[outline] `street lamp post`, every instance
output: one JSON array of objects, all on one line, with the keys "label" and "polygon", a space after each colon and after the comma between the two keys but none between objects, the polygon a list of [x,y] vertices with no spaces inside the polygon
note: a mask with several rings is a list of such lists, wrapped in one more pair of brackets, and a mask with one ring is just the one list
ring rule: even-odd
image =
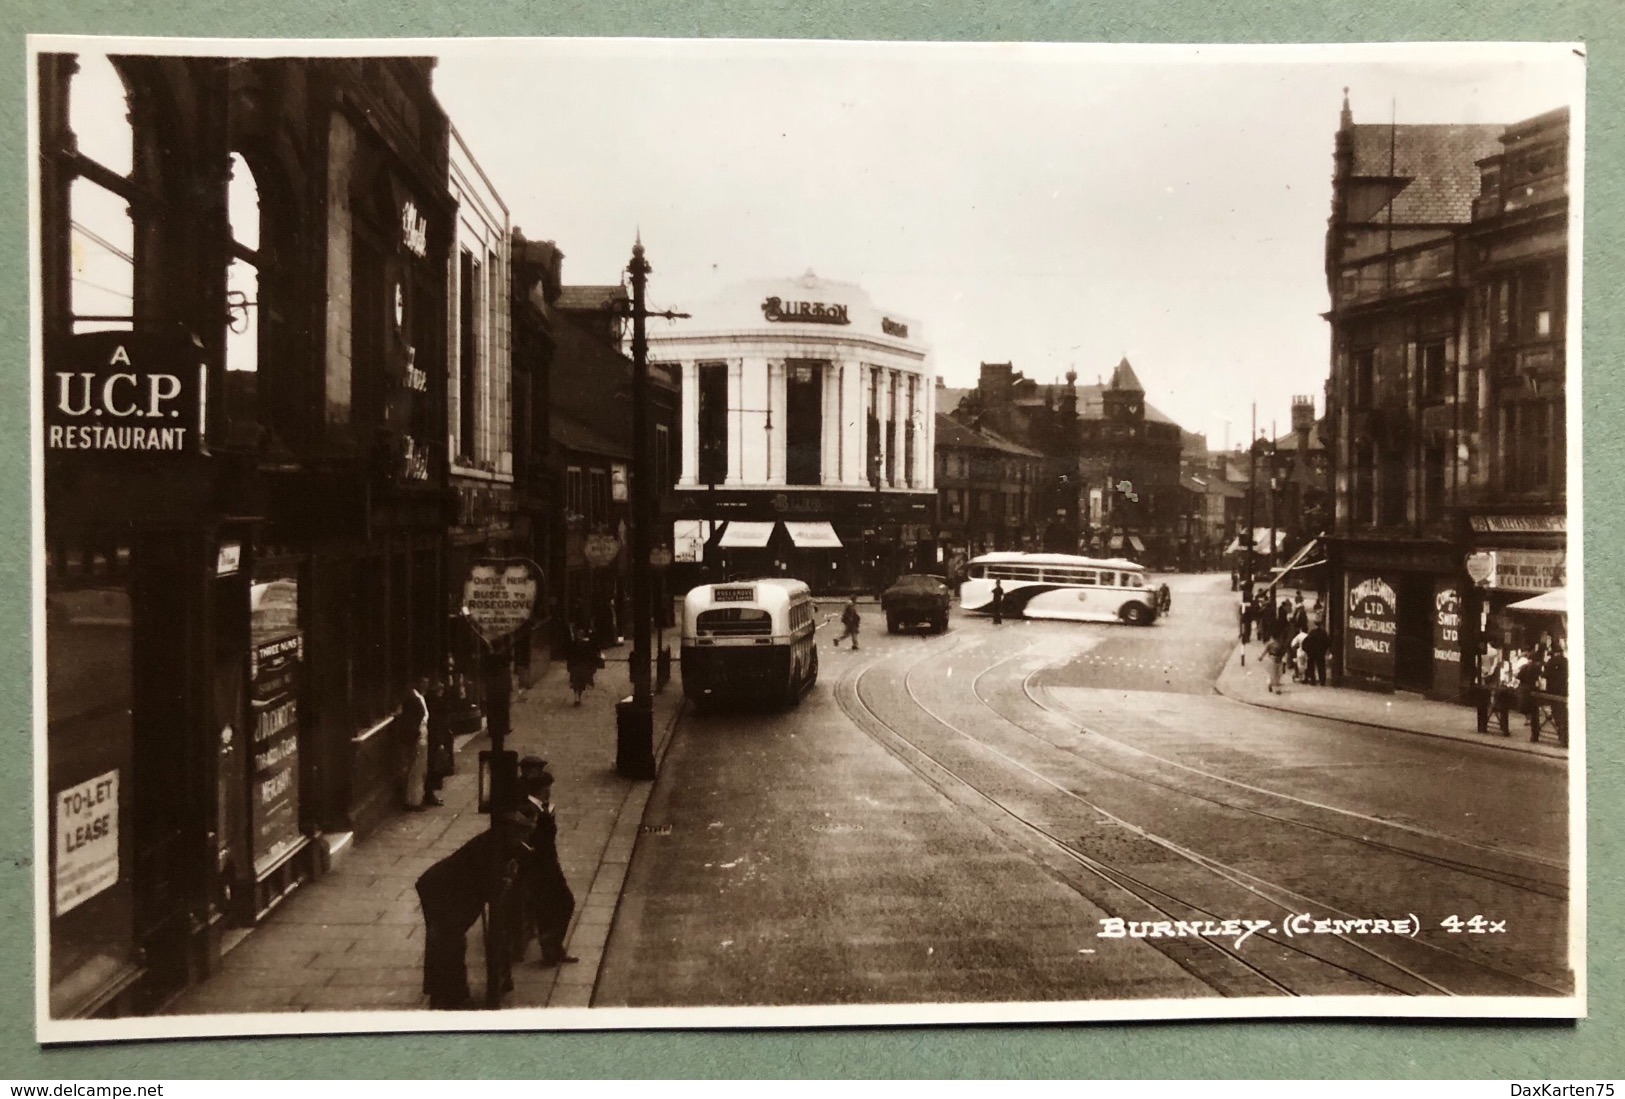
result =
[{"label": "street lamp post", "polygon": [[646,320],[652,315],[675,319],[684,315],[668,311],[651,314],[644,303],[650,269],[639,236],[634,245],[628,269],[631,283],[632,357],[632,442],[630,551],[632,555],[632,649],[628,663],[633,695],[617,704],[617,771],[626,778],[653,779],[657,771],[654,757],[651,672],[652,566],[650,557],[655,493],[650,447]]}]

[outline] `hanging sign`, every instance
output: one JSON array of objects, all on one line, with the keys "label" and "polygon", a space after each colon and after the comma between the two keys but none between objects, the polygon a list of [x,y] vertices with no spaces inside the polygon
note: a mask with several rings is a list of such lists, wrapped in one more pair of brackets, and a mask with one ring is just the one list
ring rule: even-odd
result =
[{"label": "hanging sign", "polygon": [[537,576],[530,562],[518,559],[485,559],[472,563],[463,588],[463,611],[481,638],[490,644],[506,638],[529,622],[533,614],[538,588]]},{"label": "hanging sign", "polygon": [[55,834],[54,911],[59,916],[115,884],[119,877],[119,773],[116,769],[56,793],[54,818]]},{"label": "hanging sign", "polygon": [[422,259],[426,255],[427,245],[427,220],[419,211],[413,202],[409,200],[403,204],[401,226],[404,246],[414,255]]},{"label": "hanging sign", "polygon": [[1357,674],[1391,680],[1395,672],[1397,622],[1396,615],[1396,596],[1393,587],[1379,576],[1351,573],[1348,601],[1347,640],[1345,667]]},{"label": "hanging sign", "polygon": [[72,452],[172,455],[200,453],[204,432],[206,371],[201,349],[188,337],[113,331],[75,334],[69,341],[62,364],[68,368],[49,371],[44,388],[45,449],[50,457]]},{"label": "hanging sign", "polygon": [[583,550],[586,560],[592,567],[599,568],[607,567],[615,561],[620,552],[620,541],[613,535],[605,533],[593,533],[586,538]]},{"label": "hanging sign", "polygon": [[1465,560],[1465,568],[1469,577],[1476,585],[1493,585],[1493,580],[1496,574],[1496,557],[1494,552],[1482,551],[1468,555]]}]

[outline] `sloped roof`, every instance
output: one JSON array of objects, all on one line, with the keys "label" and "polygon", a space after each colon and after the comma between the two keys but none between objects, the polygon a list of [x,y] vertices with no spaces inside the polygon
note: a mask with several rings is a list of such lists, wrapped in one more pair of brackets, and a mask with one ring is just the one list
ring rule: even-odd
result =
[{"label": "sloped roof", "polygon": [[936,416],[936,446],[988,450],[1036,458],[1044,457],[1041,453],[1009,440],[989,431],[974,429],[939,411]]},{"label": "sloped roof", "polygon": [[[1296,432],[1289,432],[1278,437],[1275,442],[1275,449],[1279,452],[1298,450],[1298,436]],[[1324,445],[1320,435],[1318,420],[1311,428],[1308,434],[1308,449],[1312,451],[1317,450],[1324,450]]]},{"label": "sloped roof", "polygon": [[1145,391],[1128,360],[1124,356],[1114,370],[1109,385],[1110,389],[1121,391],[1144,393]]},{"label": "sloped roof", "polygon": [[584,311],[599,310],[615,303],[628,300],[629,296],[625,286],[618,285],[592,285],[566,286],[562,287],[555,306],[559,309],[567,311]]},{"label": "sloped roof", "polygon": [[[1406,181],[1389,201],[1395,223],[1464,223],[1470,220],[1472,203],[1480,189],[1480,174],[1476,161],[1500,152],[1501,125],[1421,124],[1361,124],[1352,126],[1353,177]],[[1387,220],[1386,204],[1370,217],[1370,221]]]},{"label": "sloped roof", "polygon": [[561,449],[589,455],[623,459],[631,459],[629,445],[613,439],[568,415],[554,408],[549,417],[551,440]]}]

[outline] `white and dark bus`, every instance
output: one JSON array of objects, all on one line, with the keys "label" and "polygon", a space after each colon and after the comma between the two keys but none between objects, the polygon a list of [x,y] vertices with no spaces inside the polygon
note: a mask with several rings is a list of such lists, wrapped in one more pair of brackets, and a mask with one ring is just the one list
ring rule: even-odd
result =
[{"label": "white and dark bus", "polygon": [[807,584],[792,579],[768,578],[698,586],[685,597],[681,641],[681,670],[684,694],[698,706],[727,701],[758,701],[788,705],[798,700],[817,680],[816,607]]},{"label": "white and dark bus", "polygon": [[994,584],[998,582],[1003,591],[1003,614],[1014,617],[1127,623],[1133,625],[1151,625],[1159,615],[1155,589],[1147,587],[1143,567],[1129,560],[1046,553],[998,552],[980,556],[969,562],[959,597],[963,610],[991,615]]}]

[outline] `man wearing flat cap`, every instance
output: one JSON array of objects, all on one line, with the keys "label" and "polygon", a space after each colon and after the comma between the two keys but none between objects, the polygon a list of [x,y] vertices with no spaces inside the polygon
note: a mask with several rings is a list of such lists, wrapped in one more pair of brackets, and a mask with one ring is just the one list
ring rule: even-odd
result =
[{"label": "man wearing flat cap", "polygon": [[[527,844],[536,826],[536,811],[528,801],[494,819],[492,827],[478,834],[424,872],[415,883],[425,921],[424,990],[429,995],[431,1010],[456,1010],[471,1007],[466,966],[466,933],[488,905],[499,905],[504,897],[517,887],[524,867],[531,856]],[[494,1005],[500,999],[488,989],[487,1002]]]},{"label": "man wearing flat cap", "polygon": [[534,815],[535,823],[527,841],[528,852],[524,872],[526,899],[535,928],[543,967],[574,963],[580,959],[565,952],[564,943],[574,909],[574,895],[567,882],[558,857],[556,811],[550,796],[555,780],[544,759],[528,755],[520,761],[520,786]]}]

